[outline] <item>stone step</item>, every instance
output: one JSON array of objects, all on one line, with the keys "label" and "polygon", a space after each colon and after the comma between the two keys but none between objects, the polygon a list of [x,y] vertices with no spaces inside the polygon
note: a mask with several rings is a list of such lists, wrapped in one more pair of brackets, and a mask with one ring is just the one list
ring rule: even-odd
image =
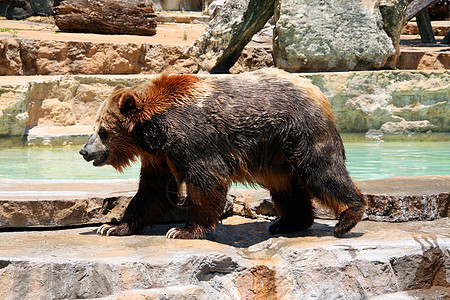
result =
[{"label": "stone step", "polygon": [[450,44],[442,44],[443,36],[436,36],[436,44],[426,44],[422,43],[420,37],[414,36],[402,35],[400,45],[401,53],[397,64],[397,68],[403,70],[416,70],[439,69],[450,69]]},{"label": "stone step", "polygon": [[331,235],[335,220],[317,220],[311,229],[300,234],[281,236],[271,236],[267,232],[268,221],[248,219],[236,216],[225,219],[205,240],[171,240],[164,237],[170,225],[158,225],[143,234],[124,237],[106,237],[97,235],[92,227],[63,230],[22,232],[0,232],[0,299],[73,299],[77,298],[138,299],[158,299],[154,295],[172,295],[176,299],[367,299],[381,295],[398,295],[404,297],[412,293],[410,299],[414,299],[414,292],[428,289],[437,290],[444,298],[423,298],[428,299],[446,299],[450,298],[449,255],[450,247],[449,218],[432,221],[398,223],[360,222],[346,238],[336,238]]},{"label": "stone step", "polygon": [[[167,23],[188,23],[201,24],[209,22],[211,18],[209,15],[202,14],[201,12],[172,12],[158,11],[156,12],[157,16],[157,21],[162,24]],[[160,26],[160,24],[157,25]]]},{"label": "stone step", "polygon": [[[432,21],[431,24],[435,36],[445,36],[450,29],[450,21]],[[419,30],[416,22],[414,21],[409,21],[402,31],[402,34],[409,35],[419,35]]]},{"label": "stone step", "polygon": [[[96,181],[88,180],[18,180],[0,179],[0,229],[11,228],[54,227],[70,226],[116,222],[120,219],[126,207],[137,189],[137,180],[127,180]],[[416,220],[431,220],[449,216],[450,190],[450,176],[424,176],[420,177],[397,177],[384,179],[361,181],[356,183],[368,201],[368,206],[365,218],[374,221],[401,222]],[[273,219],[276,215],[274,206],[267,191],[263,190],[239,189],[233,189],[229,191],[230,207],[230,214],[253,218],[266,218]],[[165,222],[184,221],[184,210],[178,209],[173,214],[161,220]],[[316,203],[318,217],[324,218],[336,218],[331,211],[323,209]]]}]

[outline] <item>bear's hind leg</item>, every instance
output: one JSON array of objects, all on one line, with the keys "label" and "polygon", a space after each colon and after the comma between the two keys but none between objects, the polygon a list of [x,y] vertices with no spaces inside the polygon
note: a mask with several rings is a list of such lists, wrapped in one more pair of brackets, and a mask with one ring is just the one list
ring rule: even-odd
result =
[{"label": "bear's hind leg", "polygon": [[340,168],[336,167],[331,170],[317,168],[315,173],[311,173],[308,177],[308,187],[317,197],[323,205],[332,209],[339,215],[339,220],[334,229],[334,234],[336,237],[344,235],[348,232],[362,219],[366,206],[366,202],[358,189],[357,189],[344,166]]},{"label": "bear's hind leg", "polygon": [[314,219],[314,212],[309,191],[294,178],[289,189],[286,191],[280,191],[272,190],[271,192],[272,200],[274,201],[275,207],[280,218],[273,224],[269,227],[269,231],[271,234],[286,233],[305,230],[312,226]]},{"label": "bear's hind leg", "polygon": [[334,235],[337,237],[341,236],[345,234],[351,230],[362,218],[364,214],[366,205],[357,205],[359,206],[354,206],[347,209],[340,213],[339,217],[339,221],[335,226],[334,231]]},{"label": "bear's hind leg", "polygon": [[226,201],[227,188],[225,186],[217,188],[213,191],[203,192],[187,184],[187,191],[188,195],[186,212],[187,220],[185,228],[175,227],[169,230],[166,235],[167,238],[192,239],[198,239],[204,237],[208,230],[213,229],[223,214]]}]

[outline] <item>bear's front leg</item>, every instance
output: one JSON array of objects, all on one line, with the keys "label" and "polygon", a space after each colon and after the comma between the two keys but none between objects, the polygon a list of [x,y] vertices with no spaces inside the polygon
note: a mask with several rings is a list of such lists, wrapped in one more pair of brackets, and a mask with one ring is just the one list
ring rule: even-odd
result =
[{"label": "bear's front leg", "polygon": [[136,194],[130,202],[124,213],[121,223],[117,225],[104,224],[98,228],[97,233],[108,236],[111,235],[121,236],[134,234],[140,231],[146,226],[155,224],[160,217],[166,214],[175,207],[178,202],[178,195],[179,185],[165,165],[156,166],[146,163],[143,159],[141,170],[141,179],[139,183],[139,188]]},{"label": "bear's front leg", "polygon": [[184,228],[176,227],[170,229],[165,236],[168,238],[191,239],[196,239],[203,238],[208,231],[213,228],[220,219],[223,214],[226,201],[227,188],[224,186],[219,187],[211,191],[203,192],[199,189],[191,186],[187,183],[187,191],[188,193],[186,213],[187,221]]},{"label": "bear's front leg", "polygon": [[119,236],[129,235],[137,233],[147,226],[155,224],[159,218],[167,213],[176,206],[178,199],[170,199],[173,195],[161,188],[147,189],[142,189],[140,188],[137,193],[130,202],[119,225],[105,224],[101,225],[97,230],[97,233],[108,236],[112,235]]}]

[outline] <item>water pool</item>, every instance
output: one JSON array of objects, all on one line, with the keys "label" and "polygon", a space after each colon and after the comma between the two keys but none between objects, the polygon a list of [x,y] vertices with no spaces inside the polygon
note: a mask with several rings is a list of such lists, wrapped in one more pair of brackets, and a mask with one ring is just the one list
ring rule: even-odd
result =
[{"label": "water pool", "polygon": [[[345,142],[347,157],[347,166],[352,178],[356,180],[363,180],[384,178],[398,176],[446,175],[450,175],[450,142],[386,142],[382,143],[370,142]],[[118,179],[139,179],[139,162],[127,169],[122,175],[109,166],[97,168],[84,161],[78,153],[81,146],[72,146],[68,147],[38,148],[0,148],[0,178],[7,179]]]}]

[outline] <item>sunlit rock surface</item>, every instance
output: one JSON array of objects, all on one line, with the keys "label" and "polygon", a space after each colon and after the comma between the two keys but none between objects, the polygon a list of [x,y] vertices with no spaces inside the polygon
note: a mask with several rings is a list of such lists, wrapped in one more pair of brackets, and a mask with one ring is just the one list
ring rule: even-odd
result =
[{"label": "sunlit rock surface", "polygon": [[106,237],[97,235],[94,228],[83,228],[66,230],[0,233],[0,299],[40,299],[93,298],[126,299],[130,297],[162,295],[192,295],[192,299],[365,299],[380,295],[400,293],[404,295],[422,293],[430,288],[449,298],[450,278],[450,249],[449,222],[447,218],[434,221],[399,223],[385,223],[366,221],[359,223],[351,233],[342,238],[333,238],[332,231],[335,221],[327,220],[317,220],[311,229],[304,232],[286,236],[272,236],[267,233],[268,221],[247,219],[236,216],[226,219],[204,240],[169,240],[164,235],[171,225],[159,225],[141,235],[122,237]]},{"label": "sunlit rock surface", "polygon": [[450,71],[417,71],[413,72],[401,71],[390,71],[368,72],[363,72],[327,73],[310,74],[300,75],[308,78],[324,92],[331,104],[339,132],[366,132],[371,135],[395,134],[429,132],[450,132],[450,119],[446,116],[450,115]]},{"label": "sunlit rock surface", "polygon": [[26,95],[27,93],[27,85],[23,84],[10,83],[0,85],[0,136],[14,136],[23,135],[28,119]]}]

